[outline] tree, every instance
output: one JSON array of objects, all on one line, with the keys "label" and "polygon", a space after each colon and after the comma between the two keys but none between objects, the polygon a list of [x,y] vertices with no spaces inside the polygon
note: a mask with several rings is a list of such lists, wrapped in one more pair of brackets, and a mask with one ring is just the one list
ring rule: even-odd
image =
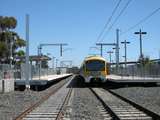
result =
[{"label": "tree", "polygon": [[[19,54],[16,54],[17,50],[20,48],[25,46],[26,44],[26,42],[21,38],[19,36],[16,32],[12,31],[11,30],[15,29],[17,25],[17,20],[13,17],[6,17],[0,16],[0,63],[10,63],[11,59],[10,57],[12,56],[13,57]],[[12,50],[12,54],[11,52]]]},{"label": "tree", "polygon": [[145,66],[151,63],[150,60],[149,56],[146,56],[142,55],[141,58],[140,56],[138,60],[141,65]]}]

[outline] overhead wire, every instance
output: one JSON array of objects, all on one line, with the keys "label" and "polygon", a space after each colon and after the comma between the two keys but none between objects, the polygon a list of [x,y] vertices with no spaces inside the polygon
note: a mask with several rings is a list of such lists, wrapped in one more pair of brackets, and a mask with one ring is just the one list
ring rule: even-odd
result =
[{"label": "overhead wire", "polygon": [[99,40],[103,34],[106,28],[107,28],[113,17],[113,16],[117,10],[122,0],[119,0],[117,4],[113,10],[111,15],[107,21],[99,35],[98,34],[97,41],[99,41]]},{"label": "overhead wire", "polygon": [[160,10],[160,7],[156,9],[148,15],[142,19],[137,23],[131,27],[129,28],[125,31],[121,33],[121,35],[125,34],[133,29],[139,25],[145,22],[146,21]]},{"label": "overhead wire", "polygon": [[130,4],[132,0],[128,0],[128,1],[120,12],[119,14],[114,21],[110,26],[108,29],[108,30],[103,36],[101,40],[102,41],[103,41],[105,37],[110,31],[118,20],[127,8],[129,4]]}]

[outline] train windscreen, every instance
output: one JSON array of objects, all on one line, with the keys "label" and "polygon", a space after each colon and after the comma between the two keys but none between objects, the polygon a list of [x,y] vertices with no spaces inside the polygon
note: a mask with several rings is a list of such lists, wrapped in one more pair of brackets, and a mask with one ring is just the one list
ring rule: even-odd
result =
[{"label": "train windscreen", "polygon": [[86,64],[86,70],[89,71],[104,71],[105,69],[105,63],[106,62],[97,60],[93,60],[91,61],[87,61]]}]

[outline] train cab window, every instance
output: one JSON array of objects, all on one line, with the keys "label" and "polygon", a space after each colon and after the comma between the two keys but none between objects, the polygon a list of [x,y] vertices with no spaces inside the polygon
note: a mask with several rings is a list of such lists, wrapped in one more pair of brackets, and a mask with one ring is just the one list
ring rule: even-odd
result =
[{"label": "train cab window", "polygon": [[90,60],[92,61],[87,61],[86,64],[86,70],[89,71],[104,71],[105,69],[105,62],[104,61],[94,60]]}]

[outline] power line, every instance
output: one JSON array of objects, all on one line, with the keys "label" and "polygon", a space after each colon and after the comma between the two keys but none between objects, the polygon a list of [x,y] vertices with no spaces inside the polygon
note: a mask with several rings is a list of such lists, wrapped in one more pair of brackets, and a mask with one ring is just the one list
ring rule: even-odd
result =
[{"label": "power line", "polygon": [[113,27],[120,17],[124,12],[127,8],[129,4],[130,4],[132,0],[128,0],[128,1],[123,8],[119,14],[111,25],[108,29],[108,30],[103,36],[101,40],[101,41],[104,40],[105,37]]},{"label": "power line", "polygon": [[147,20],[155,14],[160,10],[160,7],[156,9],[148,15],[142,19],[136,24],[129,28],[125,31],[122,33],[121,34],[121,35],[126,33],[133,29]]},{"label": "power line", "polygon": [[113,16],[117,10],[122,0],[119,0],[119,1],[116,6],[112,12],[111,16],[109,18],[104,27],[100,33],[97,38],[97,41],[100,39],[103,34],[105,30],[108,26],[108,25],[112,19]]}]

